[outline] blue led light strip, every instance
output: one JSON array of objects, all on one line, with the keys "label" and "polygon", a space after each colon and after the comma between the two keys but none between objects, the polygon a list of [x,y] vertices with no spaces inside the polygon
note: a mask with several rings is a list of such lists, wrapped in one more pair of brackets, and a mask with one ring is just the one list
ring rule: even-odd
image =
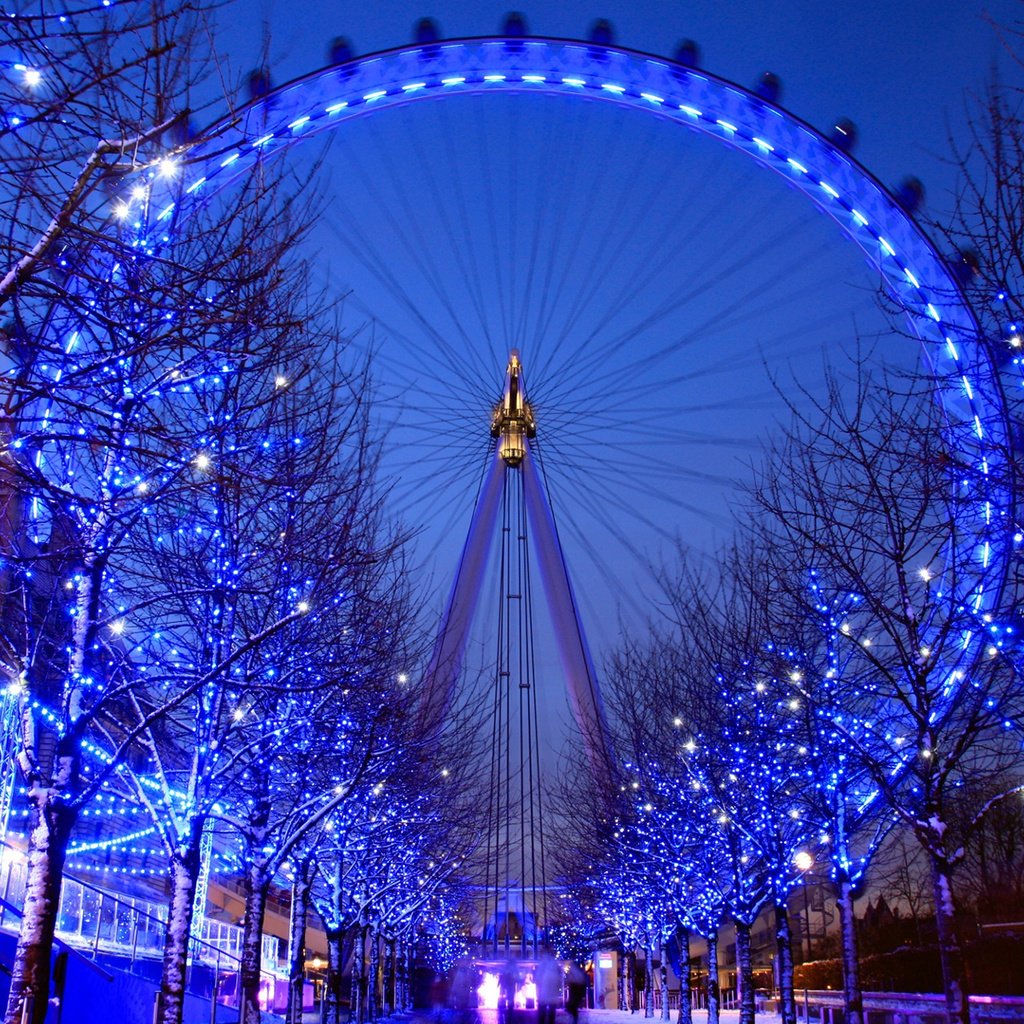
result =
[{"label": "blue led light strip", "polygon": [[[314,134],[338,128],[347,121],[440,95],[522,92],[589,97],[667,119],[742,152],[784,177],[838,224],[877,269],[893,296],[902,304],[940,384],[953,445],[975,469],[964,493],[977,569],[977,610],[992,605],[1000,585],[988,566],[1003,564],[1012,504],[1004,476],[1007,435],[1001,392],[970,309],[945,261],[918,226],[869,172],[804,122],[730,82],[667,60],[608,46],[559,40],[491,38],[449,42],[386,51],[313,73],[280,88],[209,131],[183,156],[184,176],[179,182],[161,181],[154,167],[148,170],[147,208],[170,211],[190,196],[193,201],[242,177],[257,161]],[[152,248],[162,227],[154,222],[141,245]]]}]

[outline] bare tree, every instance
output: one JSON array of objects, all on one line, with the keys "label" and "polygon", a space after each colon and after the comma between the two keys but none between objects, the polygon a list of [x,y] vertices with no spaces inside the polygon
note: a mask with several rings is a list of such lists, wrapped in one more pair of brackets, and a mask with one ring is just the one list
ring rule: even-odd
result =
[{"label": "bare tree", "polygon": [[[123,674],[133,683],[116,718],[104,722],[111,743],[134,750],[133,760],[118,776],[150,812],[168,852],[170,901],[161,990],[161,1020],[180,1021],[188,947],[195,912],[202,913],[203,856],[213,821],[225,819],[240,829],[248,849],[244,971],[246,1006],[256,1006],[261,926],[267,888],[289,851],[344,799],[372,755],[381,703],[381,652],[400,649],[400,623],[384,604],[401,605],[393,585],[395,543],[382,530],[372,483],[374,460],[364,424],[366,383],[361,373],[345,378],[321,368],[334,365],[336,337],[313,321],[300,274],[291,288],[285,246],[269,224],[245,241],[204,342],[211,361],[202,374],[174,378],[161,424],[188,468],[188,485],[148,507],[130,537],[130,557],[116,593],[122,615]],[[321,726],[320,741],[335,744],[332,778],[315,781],[296,767],[313,723]],[[242,232],[253,225],[242,215],[231,222]],[[274,276],[279,285],[268,294],[262,284]]]},{"label": "bare tree", "polygon": [[[105,254],[97,246],[64,282],[63,299],[33,319],[20,291],[14,334],[21,354],[8,394],[10,445],[6,469],[12,531],[4,616],[7,663],[22,692],[19,765],[28,783],[32,813],[29,894],[10,1013],[22,998],[21,963],[34,998],[46,990],[44,970],[67,838],[81,808],[115,770],[135,740],[121,719],[138,685],[124,611],[143,570],[137,556],[136,535],[161,504],[178,502],[196,487],[196,430],[174,433],[175,408],[188,388],[218,372],[221,354],[210,340],[242,329],[244,311],[228,301],[243,279],[234,241],[247,230],[267,234],[267,207],[234,233],[227,223],[243,209],[254,211],[259,199],[243,189],[235,206],[206,217],[196,216],[184,231],[174,259],[150,260],[112,244]],[[82,740],[99,732],[112,742],[99,769],[83,776]],[[270,289],[282,281],[274,263],[268,264],[258,281]],[[275,309],[264,305],[265,327],[273,333]],[[41,554],[46,572],[32,571]]]},{"label": "bare tree", "polygon": [[[464,867],[479,839],[479,805],[466,799],[473,791],[457,752],[446,750],[438,760],[414,742],[394,745],[389,765],[378,765],[373,778],[367,780],[359,799],[338,808],[311,854],[314,870],[310,899],[325,926],[328,940],[328,973],[325,996],[325,1021],[336,1022],[341,1018],[343,943],[348,935],[353,949],[351,1012],[354,1020],[374,1019],[381,1014],[385,991],[376,984],[382,947],[387,947],[393,988],[395,959],[405,963],[418,922],[449,905],[453,893],[461,892],[466,876]],[[443,914],[435,919],[435,925],[456,925]]]},{"label": "bare tree", "polygon": [[0,175],[0,201],[5,227],[0,247],[4,267],[0,281],[0,307],[24,311],[29,302],[64,303],[64,280],[54,270],[108,244],[106,227],[111,217],[129,209],[116,188],[125,175],[169,156],[177,139],[184,139],[191,93],[204,78],[204,61],[194,39],[204,5],[184,0],[133,0],[53,14],[26,2],[5,13],[3,28],[7,54],[15,54],[0,78],[0,133],[6,157]]},{"label": "bare tree", "polygon": [[932,939],[931,919],[933,899],[930,874],[925,853],[915,839],[907,831],[897,831],[883,846],[872,867],[870,878],[871,889],[885,899],[889,906],[902,915],[906,914],[913,930],[913,939],[921,946],[928,944]]},{"label": "bare tree", "polygon": [[[185,2],[132,2],[50,15],[28,5],[3,17],[5,41],[19,56],[1,78],[5,159],[0,175],[0,206],[4,210],[0,303],[6,307],[2,479],[0,659],[10,690],[20,692],[18,765],[28,790],[30,818],[26,900],[6,1020],[41,1019],[46,1012],[50,947],[68,837],[83,806],[119,769],[136,739],[120,720],[139,682],[125,640],[122,591],[136,569],[127,544],[141,520],[164,499],[173,500],[192,485],[193,458],[166,429],[174,391],[214,370],[209,334],[241,311],[225,298],[240,279],[239,234],[226,227],[237,212],[260,204],[247,188],[213,215],[179,227],[175,251],[157,258],[150,240],[149,184],[160,174],[175,174],[174,148],[187,115],[190,89],[203,77],[192,43],[201,11]],[[264,268],[262,283],[270,291],[283,279],[273,263]],[[83,749],[96,749],[97,740],[106,753],[84,772]],[[266,202],[247,227],[266,228],[271,208]]]},{"label": "bare tree", "polygon": [[820,588],[815,570],[792,571],[788,546],[778,550],[771,533],[763,534],[754,526],[745,546],[723,563],[736,608],[723,616],[725,631],[720,647],[728,652],[733,623],[754,621],[756,630],[742,629],[738,638],[742,655],[739,676],[753,683],[737,693],[738,703],[730,713],[746,724],[747,733],[762,740],[754,747],[774,765],[775,786],[763,787],[763,795],[772,809],[757,833],[772,843],[766,853],[772,869],[783,1018],[794,1019],[793,968],[787,906],[791,889],[811,869],[821,870],[835,887],[840,912],[844,986],[844,1011],[851,1022],[863,1021],[854,898],[861,892],[870,864],[897,819],[880,795],[866,766],[850,754],[846,737],[820,709],[842,703],[845,659],[836,640],[842,636],[836,617],[845,617],[847,596],[832,601]]},{"label": "bare tree", "polygon": [[679,943],[681,976],[688,988],[688,962],[682,960],[683,941],[691,928],[708,940],[708,1017],[715,1022],[720,1007],[717,961],[717,938],[731,911],[730,896],[746,891],[747,863],[732,856],[727,830],[721,825],[722,810],[705,799],[709,794],[691,759],[697,745],[686,741],[713,728],[717,718],[714,670],[689,629],[660,629],[643,642],[629,641],[616,656],[608,674],[611,716],[616,732],[615,748],[619,759],[619,794],[613,814],[614,828],[601,828],[592,842],[591,858],[598,851],[598,874],[583,872],[589,886],[599,893],[595,903],[627,943],[651,948],[657,942]]},{"label": "bare tree", "polygon": [[[332,351],[322,351],[297,381],[279,375],[274,386],[286,401],[281,433],[289,446],[301,439],[301,453],[289,452],[273,479],[285,496],[279,526],[276,564],[261,566],[267,575],[259,589],[265,599],[256,610],[263,620],[248,624],[247,631],[267,637],[246,659],[252,684],[239,690],[256,741],[240,752],[242,786],[229,788],[221,797],[219,817],[229,822],[242,838],[245,899],[242,975],[243,1019],[258,1019],[264,909],[271,885],[295,850],[304,848],[343,802],[356,797],[366,774],[375,776],[394,755],[394,726],[412,712],[412,695],[398,682],[412,621],[397,538],[388,533],[373,478],[374,462],[363,397],[370,391],[365,373],[324,372],[332,363]],[[300,593],[310,611],[283,629],[267,634],[272,619],[286,618]]]},{"label": "bare tree", "polygon": [[[1001,777],[1015,763],[1021,712],[1019,681],[978,610],[978,588],[997,589],[996,570],[977,555],[963,482],[977,470],[962,463],[944,424],[929,381],[881,379],[862,374],[852,400],[833,382],[826,401],[803,411],[788,438],[771,453],[759,490],[773,550],[784,557],[783,574],[814,573],[815,587],[801,600],[808,618],[828,616],[837,652],[829,688],[796,687],[802,699],[812,702],[869,774],[878,794],[924,849],[930,865],[949,1020],[967,1022],[967,990],[962,949],[957,927],[953,878],[965,852],[950,826],[951,799],[966,778]],[[975,810],[965,835],[980,827],[987,813],[1022,787],[1018,777]],[[791,658],[795,674],[802,668],[798,649]]]}]

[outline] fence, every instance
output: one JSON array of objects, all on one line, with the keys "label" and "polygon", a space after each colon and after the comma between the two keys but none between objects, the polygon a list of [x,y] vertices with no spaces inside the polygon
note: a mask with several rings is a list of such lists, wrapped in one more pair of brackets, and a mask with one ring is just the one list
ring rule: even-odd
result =
[{"label": "fence", "polygon": [[[167,905],[156,901],[114,894],[68,875],[64,875],[55,934],[60,943],[97,961],[102,958],[113,966],[126,967],[129,971],[153,977],[162,959],[167,917]],[[237,1001],[237,977],[241,967],[242,930],[239,926],[204,918],[192,945],[188,988],[193,994],[233,1004]],[[26,873],[25,856],[9,847],[0,845],[0,930],[17,931],[20,913],[16,908],[24,904]],[[267,1009],[274,1008],[280,979],[273,970],[265,970],[261,978],[261,1000]],[[263,963],[276,969],[279,965],[279,940],[272,936],[263,936]]]},{"label": "fence", "polygon": [[[881,993],[865,993],[863,998],[867,1024],[946,1024],[944,996],[939,994]],[[843,998],[841,993],[831,990],[799,990],[797,994],[798,1018],[808,1024],[843,1024]],[[971,1024],[1003,1024],[1008,1021],[1024,1022],[1024,997],[984,996],[970,996]],[[723,989],[720,994],[720,1008],[726,1010],[738,1009],[739,990]],[[691,1007],[695,1010],[707,1009],[706,990],[696,989],[691,992]],[[667,994],[668,1008],[673,1011],[679,1009],[680,993],[679,989],[669,989]],[[759,1010],[768,1009],[777,1010],[777,1000],[766,1000],[758,993]],[[653,1008],[656,1013],[662,1011],[662,991],[656,987],[653,994]],[[645,993],[639,990],[636,995],[638,1009],[645,1008]]]},{"label": "fence", "polygon": [[[733,1010],[738,1008],[738,991],[734,989],[721,989],[720,994],[720,1009]],[[707,1006],[707,994],[705,988],[691,990],[690,995],[691,1008],[695,1010],[705,1010]],[[668,1010],[678,1010],[681,996],[680,989],[669,989],[667,993]],[[655,988],[653,994],[652,1008],[656,1011],[662,1011],[662,992],[661,988]],[[645,1009],[645,994],[644,990],[638,990],[636,993],[637,1009]]]},{"label": "fence", "polygon": [[[865,993],[863,997],[866,1024],[945,1024],[946,1018],[944,996],[940,994],[890,993]],[[843,1024],[843,995],[835,991],[816,991],[800,990],[797,996],[798,1016],[808,1024]],[[1024,1021],[1024,997],[996,996],[970,996],[970,1015],[972,1024],[1000,1024],[1007,1021]]]}]

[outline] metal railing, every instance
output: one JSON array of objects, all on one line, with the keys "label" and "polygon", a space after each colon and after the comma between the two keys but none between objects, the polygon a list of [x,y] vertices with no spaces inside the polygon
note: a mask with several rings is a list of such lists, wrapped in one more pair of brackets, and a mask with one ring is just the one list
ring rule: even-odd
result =
[{"label": "metal railing", "polygon": [[[935,1024],[946,1020],[945,999],[942,994],[926,993],[863,993],[863,1006],[868,1021],[889,1024]],[[798,1017],[809,1024],[838,1024],[843,1019],[843,995],[833,990],[797,990]],[[1024,996],[971,996],[969,1000],[971,1024],[995,1024],[999,1022],[1024,1020]]]},{"label": "metal railing", "polygon": [[[124,966],[127,970],[159,980],[158,969],[162,958],[167,918],[167,905],[154,900],[115,894],[67,874],[63,879],[55,933],[57,944],[93,966],[102,956],[110,966]],[[236,925],[204,917],[198,936],[191,941],[188,991],[195,995],[236,1006],[241,963],[243,929]],[[17,931],[25,895],[26,865],[23,853],[5,845],[0,845],[0,930]],[[264,935],[262,942],[263,964],[270,968],[261,971],[261,999],[271,1001],[282,977],[279,967],[279,939]]]},{"label": "metal railing", "polygon": [[[733,1010],[739,1007],[739,995],[737,990],[731,989],[721,989],[719,993],[719,1007],[723,1010]],[[707,991],[702,988],[693,988],[690,993],[690,1002],[692,1010],[707,1010]],[[679,989],[671,989],[667,991],[668,1008],[673,1011],[678,1010],[681,996]],[[653,993],[652,1009],[659,1012],[662,1008],[662,990],[657,986]],[[636,994],[637,1009],[645,1009],[645,994],[643,990],[638,990]]]}]

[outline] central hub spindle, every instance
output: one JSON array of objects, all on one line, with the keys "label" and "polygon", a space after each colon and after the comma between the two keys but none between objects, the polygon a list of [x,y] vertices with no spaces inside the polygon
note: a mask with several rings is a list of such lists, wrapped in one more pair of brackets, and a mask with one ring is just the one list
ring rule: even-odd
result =
[{"label": "central hub spindle", "polygon": [[495,404],[492,415],[490,432],[492,437],[498,439],[498,451],[505,464],[515,469],[521,464],[526,452],[526,439],[536,437],[536,425],[531,406],[527,401],[521,363],[518,350],[513,349],[510,354],[502,398]]}]

